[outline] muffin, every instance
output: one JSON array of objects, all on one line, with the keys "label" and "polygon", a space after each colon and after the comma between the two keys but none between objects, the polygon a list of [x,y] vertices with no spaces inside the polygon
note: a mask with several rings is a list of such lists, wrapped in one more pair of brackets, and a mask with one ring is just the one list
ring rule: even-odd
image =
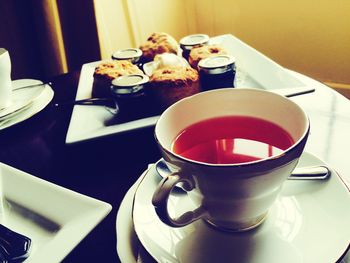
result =
[{"label": "muffin", "polygon": [[192,67],[196,69],[198,69],[197,68],[199,61],[205,58],[218,55],[225,55],[227,54],[226,50],[222,47],[218,45],[204,45],[206,46],[201,46],[193,48],[190,53],[189,56],[189,62]]},{"label": "muffin", "polygon": [[110,61],[105,61],[101,63],[96,67],[93,75],[94,79],[92,93],[92,97],[110,97],[110,91],[109,89],[111,85],[111,81],[116,78],[120,76],[134,74],[144,74],[138,67],[127,60],[112,60]]},{"label": "muffin", "polygon": [[162,32],[154,32],[156,33],[152,33],[145,43],[140,46],[140,50],[141,49],[143,54],[142,56],[142,60],[143,62],[147,62],[152,61],[157,54],[168,53],[172,53],[177,54],[178,52],[178,43],[173,37],[166,33]]},{"label": "muffin", "polygon": [[199,92],[199,76],[198,72],[194,69],[190,67],[172,66],[158,69],[154,71],[150,79],[150,84],[148,88],[148,91],[150,95],[160,107],[160,108],[164,109],[179,100],[188,96],[195,94]]}]

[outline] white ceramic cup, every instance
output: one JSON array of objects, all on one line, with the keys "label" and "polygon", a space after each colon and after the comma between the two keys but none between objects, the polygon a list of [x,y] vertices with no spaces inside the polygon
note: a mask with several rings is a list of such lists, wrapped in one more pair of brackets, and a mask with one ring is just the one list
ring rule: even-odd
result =
[{"label": "white ceramic cup", "polygon": [[7,50],[3,48],[0,48],[0,110],[9,106],[11,102],[12,91],[11,70],[11,62],[9,54]]},{"label": "white ceramic cup", "polygon": [[[157,123],[155,129],[155,136],[162,153],[163,157],[175,172],[162,180],[154,194],[152,202],[160,219],[169,226],[176,227],[184,226],[198,219],[203,219],[222,230],[237,231],[244,231],[254,228],[264,221],[269,209],[277,197],[284,182],[295,168],[302,153],[308,137],[310,124],[307,115],[296,103],[280,95],[268,91],[253,89],[234,89],[228,88],[204,92],[184,99],[174,104],[164,111]],[[171,145],[179,133],[190,125],[206,119],[233,115],[248,116],[264,119],[279,125],[291,135],[295,143],[278,155],[256,161],[239,164],[209,164],[185,158],[173,151]],[[198,208],[188,212],[174,219],[170,216],[167,209],[167,202],[173,188],[181,182],[190,197],[198,203]]]}]

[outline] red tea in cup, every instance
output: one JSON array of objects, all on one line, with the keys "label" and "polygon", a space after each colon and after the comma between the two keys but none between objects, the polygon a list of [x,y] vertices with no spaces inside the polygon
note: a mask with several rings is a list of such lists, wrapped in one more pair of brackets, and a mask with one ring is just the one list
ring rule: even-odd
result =
[{"label": "red tea in cup", "polygon": [[179,133],[172,145],[172,150],[176,153],[188,159],[211,164],[235,164],[255,161],[278,155],[295,143],[290,134],[281,127],[269,121],[254,117],[242,116],[228,116],[226,117],[218,117],[198,122],[191,125]]}]

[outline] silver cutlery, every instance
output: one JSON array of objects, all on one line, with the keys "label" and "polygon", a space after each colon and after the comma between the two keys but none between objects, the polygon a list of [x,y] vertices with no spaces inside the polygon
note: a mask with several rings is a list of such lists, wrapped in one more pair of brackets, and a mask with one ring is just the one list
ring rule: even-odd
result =
[{"label": "silver cutlery", "polygon": [[319,166],[313,166],[299,167],[295,169],[289,177],[288,180],[325,180],[329,178],[331,174],[331,172],[328,167],[324,166],[325,165],[321,165]]},{"label": "silver cutlery", "polygon": [[315,92],[315,88],[306,86],[301,86],[303,87],[284,88],[280,89],[276,89],[270,90],[273,92],[289,98],[290,97],[292,97],[307,94],[314,92]]},{"label": "silver cutlery", "polygon": [[[12,91],[16,91],[18,90],[30,88],[34,88],[43,86],[47,85],[51,85],[51,83],[49,82],[47,83],[43,83],[31,85],[18,87],[13,89]],[[0,113],[8,110],[8,108],[9,107],[0,109]],[[11,114],[14,112],[9,112],[9,113],[0,117],[0,119],[4,117],[6,117],[6,115]],[[21,108],[21,106],[19,106],[18,109],[14,110],[15,111],[22,109]],[[39,93],[38,95],[40,95]]]},{"label": "silver cutlery", "polygon": [[52,86],[52,83],[50,82],[44,82],[46,83],[41,83],[29,85],[18,87],[13,89],[13,91],[24,89],[33,88],[47,85]]},{"label": "silver cutlery", "polygon": [[[322,166],[314,166],[300,167],[296,168],[288,178],[288,180],[325,180],[329,178],[331,174],[330,169],[325,166],[320,165]],[[161,159],[156,162],[156,170],[159,175],[164,178],[164,177],[168,176],[171,172],[164,160],[165,159]]]},{"label": "silver cutlery", "polygon": [[115,99],[109,98],[91,98],[87,99],[77,100],[59,103],[54,104],[55,107],[59,107],[67,105],[81,105],[100,106],[104,106],[106,110],[110,112],[111,114],[115,115],[119,113],[119,108],[118,104]]},{"label": "silver cutlery", "polygon": [[[56,103],[54,106],[58,107],[66,105],[80,105],[101,106],[105,106],[105,107],[111,114],[115,115],[119,113],[119,107],[117,101],[112,98],[87,98],[89,99],[75,100],[66,102]],[[310,87],[294,87],[296,88],[291,88],[279,89],[271,90],[274,92],[282,95],[286,97],[291,97],[311,93],[315,91],[315,89]],[[50,83],[42,83],[44,84],[40,84],[27,86],[16,88],[19,89],[26,88],[35,87],[39,85],[44,85],[49,84],[50,86]]]},{"label": "silver cutlery", "polygon": [[[31,94],[31,98],[27,101],[21,102],[18,104],[12,105],[12,111],[10,111],[4,114],[0,109],[0,112],[2,112],[2,116],[0,116],[0,130],[2,129],[10,123],[14,121],[14,119],[18,117],[21,113],[25,111],[29,108],[38,100],[42,93],[44,89],[45,88],[43,88],[34,93]],[[24,86],[13,89],[13,91],[28,88],[40,87],[43,86],[52,84],[50,83],[39,83],[41,84],[36,84],[32,85]]]}]

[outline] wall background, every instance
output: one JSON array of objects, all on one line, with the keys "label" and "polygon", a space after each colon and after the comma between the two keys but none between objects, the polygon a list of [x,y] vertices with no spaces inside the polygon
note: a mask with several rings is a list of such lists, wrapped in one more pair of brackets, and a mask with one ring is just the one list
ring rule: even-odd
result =
[{"label": "wall background", "polygon": [[[140,0],[122,0],[118,3],[129,16],[114,15],[114,27],[112,35],[118,35],[121,29],[116,25],[126,25],[128,29],[130,42],[125,42],[125,37],[120,36],[120,41],[113,41],[114,45],[105,48],[102,57],[108,57],[113,50],[132,45],[136,47],[148,37],[153,31],[164,31],[169,33],[179,40],[183,36],[193,33],[206,33],[212,36],[222,34],[231,33],[285,67],[299,72],[321,81],[333,87],[340,89],[350,89],[350,0],[336,0],[331,2],[327,0],[309,1],[302,0],[288,1],[267,0],[263,1],[245,0],[150,0],[146,1]],[[101,47],[108,46],[103,41],[99,43]],[[105,0],[105,1],[118,2],[113,0]],[[95,1],[96,6],[100,1]]]},{"label": "wall background", "polygon": [[13,63],[13,78],[36,78],[43,79],[66,72],[80,69],[82,64],[101,59],[109,58],[114,51],[121,48],[138,47],[153,31],[166,31],[178,40],[183,36],[194,33],[205,33],[211,36],[229,33],[233,34],[245,42],[285,67],[302,73],[325,83],[350,96],[350,0],[306,0],[267,0],[263,1],[249,0],[103,0],[76,0],[72,1],[54,0],[39,1],[35,0],[0,0],[0,46],[8,49]]}]

